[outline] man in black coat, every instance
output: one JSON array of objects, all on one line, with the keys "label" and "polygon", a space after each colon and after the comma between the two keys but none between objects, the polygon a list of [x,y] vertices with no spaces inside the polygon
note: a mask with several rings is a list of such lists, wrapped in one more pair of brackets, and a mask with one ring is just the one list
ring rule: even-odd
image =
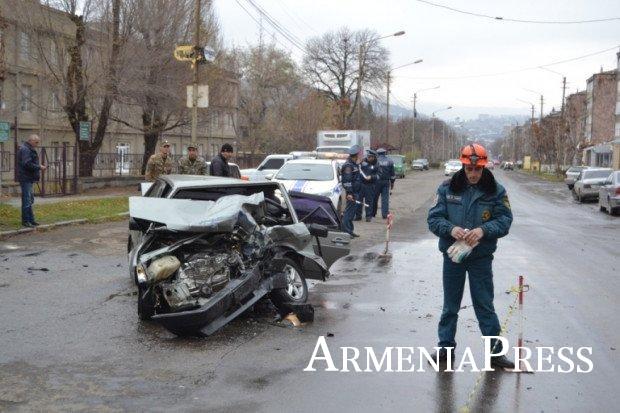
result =
[{"label": "man in black coat", "polygon": [[17,157],[17,167],[18,179],[21,189],[21,207],[22,225],[26,227],[34,227],[39,225],[35,220],[32,207],[34,200],[33,184],[39,181],[40,177],[40,171],[44,171],[47,167],[39,162],[39,158],[36,149],[40,143],[40,138],[35,134],[29,136],[28,140],[23,143],[18,150]]},{"label": "man in black coat", "polygon": [[231,175],[230,169],[228,161],[233,155],[233,147],[229,144],[222,145],[220,153],[214,157],[211,161],[209,169],[209,175],[214,176],[230,177]]}]

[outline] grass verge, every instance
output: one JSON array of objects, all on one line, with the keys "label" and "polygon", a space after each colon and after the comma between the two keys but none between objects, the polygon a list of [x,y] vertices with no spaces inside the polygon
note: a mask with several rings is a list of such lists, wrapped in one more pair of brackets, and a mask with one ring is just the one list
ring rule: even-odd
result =
[{"label": "grass verge", "polygon": [[[35,200],[34,210],[35,218],[38,223],[45,225],[65,221],[80,219],[85,219],[91,221],[100,221],[109,217],[128,211],[128,197],[123,196],[109,198],[75,201],[62,201],[51,203],[37,205]],[[21,209],[7,204],[0,204],[0,231],[8,231],[22,228],[21,223]]]},{"label": "grass verge", "polygon": [[559,176],[553,173],[542,172],[532,171],[522,170],[522,172],[539,178],[547,181],[556,182],[564,182],[564,177],[563,175]]}]

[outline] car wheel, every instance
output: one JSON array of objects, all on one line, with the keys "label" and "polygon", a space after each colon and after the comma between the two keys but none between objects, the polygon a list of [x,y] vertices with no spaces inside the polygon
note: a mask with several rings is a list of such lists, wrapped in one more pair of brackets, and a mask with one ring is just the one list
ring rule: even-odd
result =
[{"label": "car wheel", "polygon": [[289,258],[284,258],[285,263],[284,272],[286,275],[287,287],[280,289],[276,289],[271,292],[271,299],[276,307],[284,307],[288,304],[301,304],[306,302],[308,297],[308,289],[306,281],[300,268],[298,263]]},{"label": "car wheel", "polygon": [[575,185],[568,185],[568,189],[571,190],[573,190],[574,186]]},{"label": "car wheel", "polygon": [[620,208],[611,208],[610,206],[609,210],[609,214],[613,216],[619,215],[620,213]]},{"label": "car wheel", "polygon": [[606,209],[603,205],[599,203],[599,208],[600,212],[605,212],[606,210]]},{"label": "car wheel", "polygon": [[155,313],[155,295],[153,289],[148,287],[144,287],[138,284],[138,315],[141,320],[150,320]]}]

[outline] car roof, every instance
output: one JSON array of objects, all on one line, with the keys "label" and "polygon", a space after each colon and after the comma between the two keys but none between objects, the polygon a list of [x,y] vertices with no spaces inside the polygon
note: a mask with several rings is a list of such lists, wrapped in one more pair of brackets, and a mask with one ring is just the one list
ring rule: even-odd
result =
[{"label": "car roof", "polygon": [[332,159],[320,159],[307,158],[303,159],[295,159],[288,162],[286,163],[289,164],[300,164],[298,163],[307,164],[328,164],[328,165],[332,164],[336,161]]},{"label": "car roof", "polygon": [[203,175],[178,175],[162,175],[158,178],[165,181],[172,186],[176,188],[206,186],[221,186],[225,185],[246,186],[259,185],[273,183],[270,181],[261,182],[251,181],[247,181],[239,179],[226,177],[205,176]]},{"label": "car roof", "polygon": [[291,154],[270,154],[265,157],[265,159],[288,159],[293,158],[293,155]]}]

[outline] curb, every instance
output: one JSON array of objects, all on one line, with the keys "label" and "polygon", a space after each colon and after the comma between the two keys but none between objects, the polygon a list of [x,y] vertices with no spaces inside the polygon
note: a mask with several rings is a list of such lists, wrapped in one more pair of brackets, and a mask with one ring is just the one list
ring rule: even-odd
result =
[{"label": "curb", "polygon": [[34,232],[45,232],[59,227],[92,223],[98,223],[104,221],[121,217],[129,216],[129,212],[125,212],[117,214],[91,219],[80,219],[56,222],[56,223],[41,225],[35,228],[25,228],[14,230],[0,232],[0,241],[10,237],[17,235]]}]

